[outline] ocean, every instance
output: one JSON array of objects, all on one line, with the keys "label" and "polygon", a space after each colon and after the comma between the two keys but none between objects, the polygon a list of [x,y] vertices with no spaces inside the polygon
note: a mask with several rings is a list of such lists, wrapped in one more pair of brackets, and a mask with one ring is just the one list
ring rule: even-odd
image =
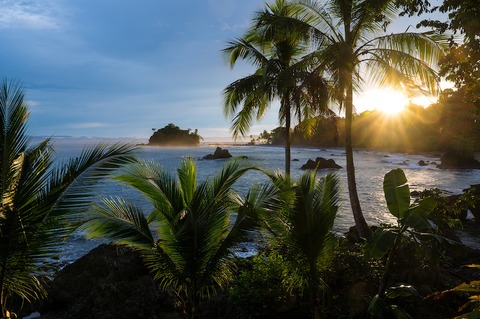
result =
[{"label": "ocean", "polygon": [[[440,154],[413,154],[391,153],[378,151],[356,150],[354,154],[357,182],[357,187],[363,211],[366,219],[369,224],[377,225],[381,223],[395,223],[393,216],[388,213],[383,193],[383,178],[386,173],[395,168],[403,169],[407,177],[411,191],[420,191],[425,189],[436,188],[455,194],[461,193],[463,189],[480,182],[480,170],[443,170],[436,168],[435,163],[440,163]],[[295,178],[300,176],[304,172],[300,168],[309,159],[320,157],[331,159],[344,168],[336,170],[321,170],[318,176],[324,176],[329,173],[337,174],[340,180],[341,194],[340,208],[335,222],[334,231],[340,234],[345,232],[354,224],[348,199],[346,176],[346,161],[344,149],[292,148],[291,176]],[[216,145],[203,145],[196,147],[162,148],[158,147],[141,146],[136,152],[138,159],[153,160],[159,163],[166,169],[174,173],[181,160],[187,156],[197,159],[198,175],[199,181],[211,177],[222,168],[227,160],[202,160],[203,156],[214,152]],[[246,146],[230,145],[220,147],[228,149],[232,155],[246,157],[248,162],[270,171],[283,170],[284,166],[284,148],[268,146]],[[98,195],[103,196],[120,196],[140,206],[146,210],[150,208],[149,204],[134,190],[111,181],[105,181],[98,186]],[[86,240],[82,233],[77,233],[69,241],[60,260],[65,263],[71,262],[84,254],[103,241]],[[84,146],[93,144],[95,139],[72,139],[67,138],[54,140],[54,144],[59,160],[78,156]],[[234,186],[240,193],[245,192],[256,183],[266,182],[266,177],[258,172],[250,172]],[[423,166],[418,164],[421,159],[429,165]]]}]

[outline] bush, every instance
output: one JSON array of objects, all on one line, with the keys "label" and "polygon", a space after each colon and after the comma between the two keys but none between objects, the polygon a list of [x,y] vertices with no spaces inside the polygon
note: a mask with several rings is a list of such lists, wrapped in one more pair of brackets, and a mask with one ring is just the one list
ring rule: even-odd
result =
[{"label": "bush", "polygon": [[253,257],[249,260],[245,270],[237,278],[234,282],[228,293],[230,298],[237,306],[241,311],[241,317],[250,318],[276,318],[280,317],[297,318],[304,318],[308,316],[305,311],[301,306],[301,288],[295,285],[290,279],[290,271],[286,262],[281,256],[275,253],[264,254]]}]

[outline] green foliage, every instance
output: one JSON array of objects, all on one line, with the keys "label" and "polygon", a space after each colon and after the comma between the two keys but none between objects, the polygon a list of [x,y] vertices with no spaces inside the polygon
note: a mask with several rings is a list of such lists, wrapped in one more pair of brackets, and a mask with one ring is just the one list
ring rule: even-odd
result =
[{"label": "green foliage", "polygon": [[[480,318],[480,280],[474,280],[474,281],[462,283],[451,289],[440,292],[435,295],[442,296],[451,293],[461,294],[465,294],[469,296],[469,301],[459,308],[458,312],[463,313],[455,318],[456,319],[464,318],[471,319]],[[480,270],[480,265],[472,264],[474,265],[467,265],[466,267],[472,268]]]},{"label": "green foliage", "polygon": [[461,220],[466,217],[468,209],[476,207],[478,199],[474,187],[465,191],[460,195],[448,195],[438,189],[430,189],[424,190],[418,193],[418,198],[420,199],[428,197],[434,198],[438,203],[430,217],[435,223],[438,226],[440,234],[448,234],[451,230],[460,229],[463,227]]},{"label": "green foliage", "polygon": [[201,137],[196,129],[193,133],[190,129],[186,130],[183,130],[171,123],[153,133],[153,134],[149,139],[149,145],[160,146],[172,146],[195,145],[199,145]]},{"label": "green foliage", "polygon": [[339,190],[337,177],[330,174],[321,179],[316,179],[316,171],[303,174],[297,182],[293,182],[287,177],[277,174],[270,174],[271,181],[281,193],[282,208],[274,213],[265,215],[265,226],[279,244],[281,254],[290,264],[294,273],[298,275],[297,280],[302,283],[310,296],[313,312],[317,318],[320,314],[321,293],[326,289],[326,284],[322,279],[321,275],[331,260],[333,248],[336,243],[331,232],[338,208]]},{"label": "green foliage", "polygon": [[465,102],[470,102],[475,104],[477,108],[480,107],[480,87],[479,83],[480,77],[480,40],[478,36],[480,29],[478,18],[480,11],[476,0],[445,0],[435,9],[448,15],[447,21],[431,20],[425,20],[420,23],[421,26],[427,26],[435,28],[441,32],[447,31],[452,34],[462,36],[452,36],[449,45],[449,51],[441,62],[441,66],[440,75],[455,83],[460,95]]},{"label": "green foliage", "polygon": [[[378,294],[372,299],[369,309],[369,313],[374,317],[382,318],[387,311],[395,315],[396,318],[410,318],[404,310],[397,306],[387,302],[386,299],[393,299],[399,296],[398,292],[410,294],[414,288],[405,289],[405,286],[392,288],[388,288],[390,279],[392,275],[394,260],[400,247],[406,243],[414,241],[419,242],[433,238],[439,241],[447,241],[449,240],[433,233],[437,230],[436,225],[431,221],[428,218],[436,206],[436,201],[432,198],[424,198],[412,204],[410,202],[410,192],[404,172],[400,169],[395,169],[385,174],[383,186],[388,209],[398,220],[398,227],[384,228],[378,228],[368,242],[365,248],[366,256],[373,258],[380,259],[387,255],[385,268],[383,277],[378,290]],[[408,236],[404,235],[408,232]]]},{"label": "green foliage", "polygon": [[[371,301],[369,306],[368,311],[372,318],[385,318],[408,319],[413,318],[402,308],[396,305],[388,303],[377,294]],[[415,288],[411,286],[403,285],[395,286],[389,287],[385,295],[385,299],[396,299],[402,297],[419,296]]]},{"label": "green foliage", "polygon": [[4,81],[0,85],[0,189],[2,197],[2,204],[0,208],[0,292],[1,314],[3,318],[13,317],[18,310],[13,307],[26,302],[33,302],[46,296],[45,280],[53,267],[53,262],[60,252],[61,244],[71,232],[84,211],[95,200],[94,187],[99,180],[103,179],[123,164],[133,161],[132,152],[133,148],[126,145],[99,145],[85,149],[80,156],[63,163],[55,163],[54,152],[49,139],[43,141],[37,145],[29,145],[27,136],[25,132],[28,112],[24,102],[24,92],[17,83]]},{"label": "green foliage", "polygon": [[261,120],[269,108],[270,104],[277,99],[280,103],[279,116],[280,124],[285,127],[284,135],[285,147],[285,173],[290,175],[290,151],[292,122],[298,119],[299,122],[316,114],[325,112],[328,108],[329,94],[329,83],[325,81],[320,72],[312,71],[312,58],[308,54],[309,45],[306,41],[307,30],[298,30],[278,21],[284,19],[290,20],[298,17],[291,9],[290,3],[284,0],[278,0],[266,5],[265,9],[256,13],[252,24],[243,37],[228,43],[228,47],[223,50],[228,59],[230,66],[234,66],[240,58],[252,64],[256,68],[253,73],[230,84],[225,88],[223,108],[225,116],[232,120],[231,130],[235,138],[241,135],[245,136],[255,120]]},{"label": "green foliage", "polygon": [[227,163],[222,170],[212,178],[197,185],[197,169],[193,159],[184,159],[174,176],[153,162],[144,162],[131,166],[115,179],[141,192],[152,205],[152,211],[146,212],[119,199],[107,199],[91,213],[89,221],[82,228],[92,237],[106,237],[118,242],[130,245],[139,250],[154,279],[162,289],[170,289],[174,291],[185,314],[191,317],[198,317],[202,312],[202,302],[219,288],[224,288],[231,280],[236,267],[231,261],[232,249],[238,244],[249,239],[251,232],[259,226],[259,216],[264,210],[275,209],[276,205],[269,200],[275,197],[275,190],[271,187],[253,187],[243,198],[231,188],[248,170],[254,169],[236,160]]},{"label": "green foliage", "polygon": [[251,318],[275,318],[288,316],[290,318],[303,318],[307,315],[302,309],[302,305],[300,301],[302,287],[292,280],[292,270],[289,266],[288,262],[282,256],[275,252],[271,252],[255,256],[246,263],[250,267],[241,273],[235,280],[232,286],[229,290],[229,296],[232,300],[242,312],[242,317]]}]

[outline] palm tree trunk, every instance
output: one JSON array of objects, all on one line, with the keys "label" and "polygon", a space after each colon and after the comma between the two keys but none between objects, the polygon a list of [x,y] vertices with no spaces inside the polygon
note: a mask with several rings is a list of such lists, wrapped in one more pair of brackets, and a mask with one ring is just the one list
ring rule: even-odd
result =
[{"label": "palm tree trunk", "polygon": [[291,135],[290,133],[291,121],[290,106],[288,102],[284,100],[285,101],[282,101],[285,111],[285,123],[286,127],[285,138],[285,173],[288,178],[290,176],[291,166]]},{"label": "palm tree trunk", "polygon": [[347,90],[345,110],[346,114],[345,132],[346,152],[347,180],[350,202],[355,223],[359,236],[366,238],[370,236],[372,232],[368,226],[363,215],[359,200],[356,184],[355,170],[353,156],[352,132],[353,116],[353,88],[351,78],[350,79]]}]

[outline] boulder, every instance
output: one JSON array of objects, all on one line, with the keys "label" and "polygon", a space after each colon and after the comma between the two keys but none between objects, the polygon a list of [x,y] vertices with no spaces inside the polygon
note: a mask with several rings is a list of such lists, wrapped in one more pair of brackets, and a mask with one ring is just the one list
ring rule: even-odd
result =
[{"label": "boulder", "polygon": [[163,318],[166,313],[175,313],[171,296],[160,292],[151,278],[138,253],[127,247],[103,244],[94,249],[89,253],[61,270],[57,273],[49,288],[48,297],[38,309],[42,315],[41,319],[53,319],[68,318],[72,319],[91,318],[114,318],[118,319],[125,318]]},{"label": "boulder", "polygon": [[231,158],[232,156],[227,149],[223,149],[219,147],[217,147],[214,153],[215,154],[209,154],[203,157],[204,160],[209,160],[222,159]]},{"label": "boulder", "polygon": [[309,159],[306,164],[304,164],[301,168],[302,170],[313,169],[338,169],[342,168],[342,167],[335,163],[336,162],[332,159],[326,159],[321,157],[317,157],[315,161]]},{"label": "boulder", "polygon": [[419,166],[426,166],[429,164],[423,160],[420,160],[418,163]]},{"label": "boulder", "polygon": [[443,169],[480,169],[480,162],[473,158],[473,156],[463,154],[459,152],[449,151],[441,156],[441,164],[436,167]]}]

